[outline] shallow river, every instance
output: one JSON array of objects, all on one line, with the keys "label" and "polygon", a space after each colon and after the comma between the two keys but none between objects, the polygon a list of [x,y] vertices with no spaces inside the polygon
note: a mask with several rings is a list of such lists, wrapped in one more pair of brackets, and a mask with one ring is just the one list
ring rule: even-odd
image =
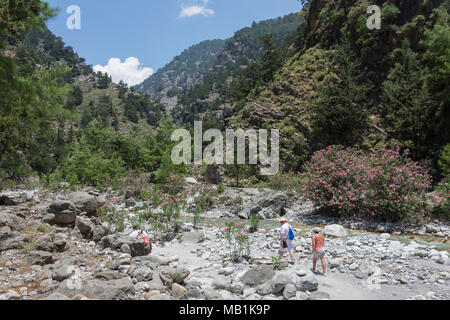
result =
[{"label": "shallow river", "polygon": [[[413,241],[421,245],[434,246],[436,250],[442,251],[445,250],[450,252],[450,242],[444,243],[444,239],[436,237],[430,236],[406,235],[391,235],[391,240],[399,241],[404,244],[408,244]],[[202,219],[200,225],[212,227],[223,227],[225,223],[231,221],[238,224],[244,225],[248,225],[251,223],[247,220],[243,220],[238,218],[220,218],[216,219]],[[325,227],[321,225],[315,225],[298,223],[294,223],[290,223],[293,227],[300,230],[304,235],[310,232],[314,227]],[[259,229],[271,229],[279,227],[279,222],[275,220],[261,220],[259,223]],[[346,228],[348,235],[348,237],[366,235],[376,235],[376,233],[359,230],[354,230]],[[184,217],[182,222],[188,222],[193,223],[193,218]]]}]

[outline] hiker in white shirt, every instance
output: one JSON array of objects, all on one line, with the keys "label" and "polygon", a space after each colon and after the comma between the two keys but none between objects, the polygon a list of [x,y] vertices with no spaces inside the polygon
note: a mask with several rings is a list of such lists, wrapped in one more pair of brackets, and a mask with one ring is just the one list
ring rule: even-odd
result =
[{"label": "hiker in white shirt", "polygon": [[291,257],[291,261],[290,264],[293,265],[295,264],[293,241],[289,239],[289,232],[291,227],[287,222],[285,218],[280,218],[279,220],[281,224],[280,233],[281,239],[281,243],[279,254],[280,252],[280,258],[283,258],[284,253],[287,251],[289,252]]}]

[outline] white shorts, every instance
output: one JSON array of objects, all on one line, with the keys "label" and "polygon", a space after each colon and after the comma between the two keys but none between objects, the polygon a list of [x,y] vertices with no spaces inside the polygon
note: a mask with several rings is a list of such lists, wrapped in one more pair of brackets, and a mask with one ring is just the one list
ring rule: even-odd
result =
[{"label": "white shorts", "polygon": [[280,252],[286,252],[286,251],[290,252],[294,250],[293,240],[288,240],[290,239],[286,240],[288,247],[289,248],[286,248],[280,247]]}]

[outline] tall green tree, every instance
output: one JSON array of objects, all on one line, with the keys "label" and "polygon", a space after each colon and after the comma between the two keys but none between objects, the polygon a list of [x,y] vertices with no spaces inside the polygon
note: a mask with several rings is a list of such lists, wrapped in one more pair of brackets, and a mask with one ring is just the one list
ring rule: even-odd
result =
[{"label": "tall green tree", "polygon": [[437,135],[442,145],[450,142],[450,58],[450,22],[448,10],[450,10],[450,1],[447,0],[440,8],[435,11],[437,15],[437,20],[433,27],[425,29],[425,40],[421,43],[426,49],[424,57],[429,69],[426,75],[426,82],[432,94],[439,102],[439,108],[437,111],[437,121],[436,129]]},{"label": "tall green tree", "polygon": [[314,142],[318,148],[328,145],[334,144],[353,145],[361,141],[363,131],[367,125],[367,118],[370,106],[368,96],[369,93],[372,88],[372,84],[367,80],[365,69],[361,65],[352,50],[348,42],[335,46],[332,50],[332,55],[328,73],[323,82],[317,87],[317,95],[310,103],[312,134]]},{"label": "tall green tree", "polygon": [[402,46],[400,59],[392,68],[389,73],[386,80],[383,84],[383,91],[382,96],[383,106],[382,117],[384,126],[392,137],[403,142],[407,146],[411,149],[413,156],[417,159],[421,159],[429,154],[430,145],[433,144],[434,128],[435,125],[437,105],[430,94],[428,88],[425,84],[426,72],[421,63],[419,56],[411,49],[408,41],[405,41]]}]

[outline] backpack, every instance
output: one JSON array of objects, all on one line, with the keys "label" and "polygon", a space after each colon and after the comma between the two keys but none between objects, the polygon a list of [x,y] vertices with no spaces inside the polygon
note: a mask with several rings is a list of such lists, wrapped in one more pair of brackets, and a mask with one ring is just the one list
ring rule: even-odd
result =
[{"label": "backpack", "polygon": [[288,239],[290,240],[294,240],[295,238],[295,236],[293,230],[291,226],[289,226],[289,230]]}]

